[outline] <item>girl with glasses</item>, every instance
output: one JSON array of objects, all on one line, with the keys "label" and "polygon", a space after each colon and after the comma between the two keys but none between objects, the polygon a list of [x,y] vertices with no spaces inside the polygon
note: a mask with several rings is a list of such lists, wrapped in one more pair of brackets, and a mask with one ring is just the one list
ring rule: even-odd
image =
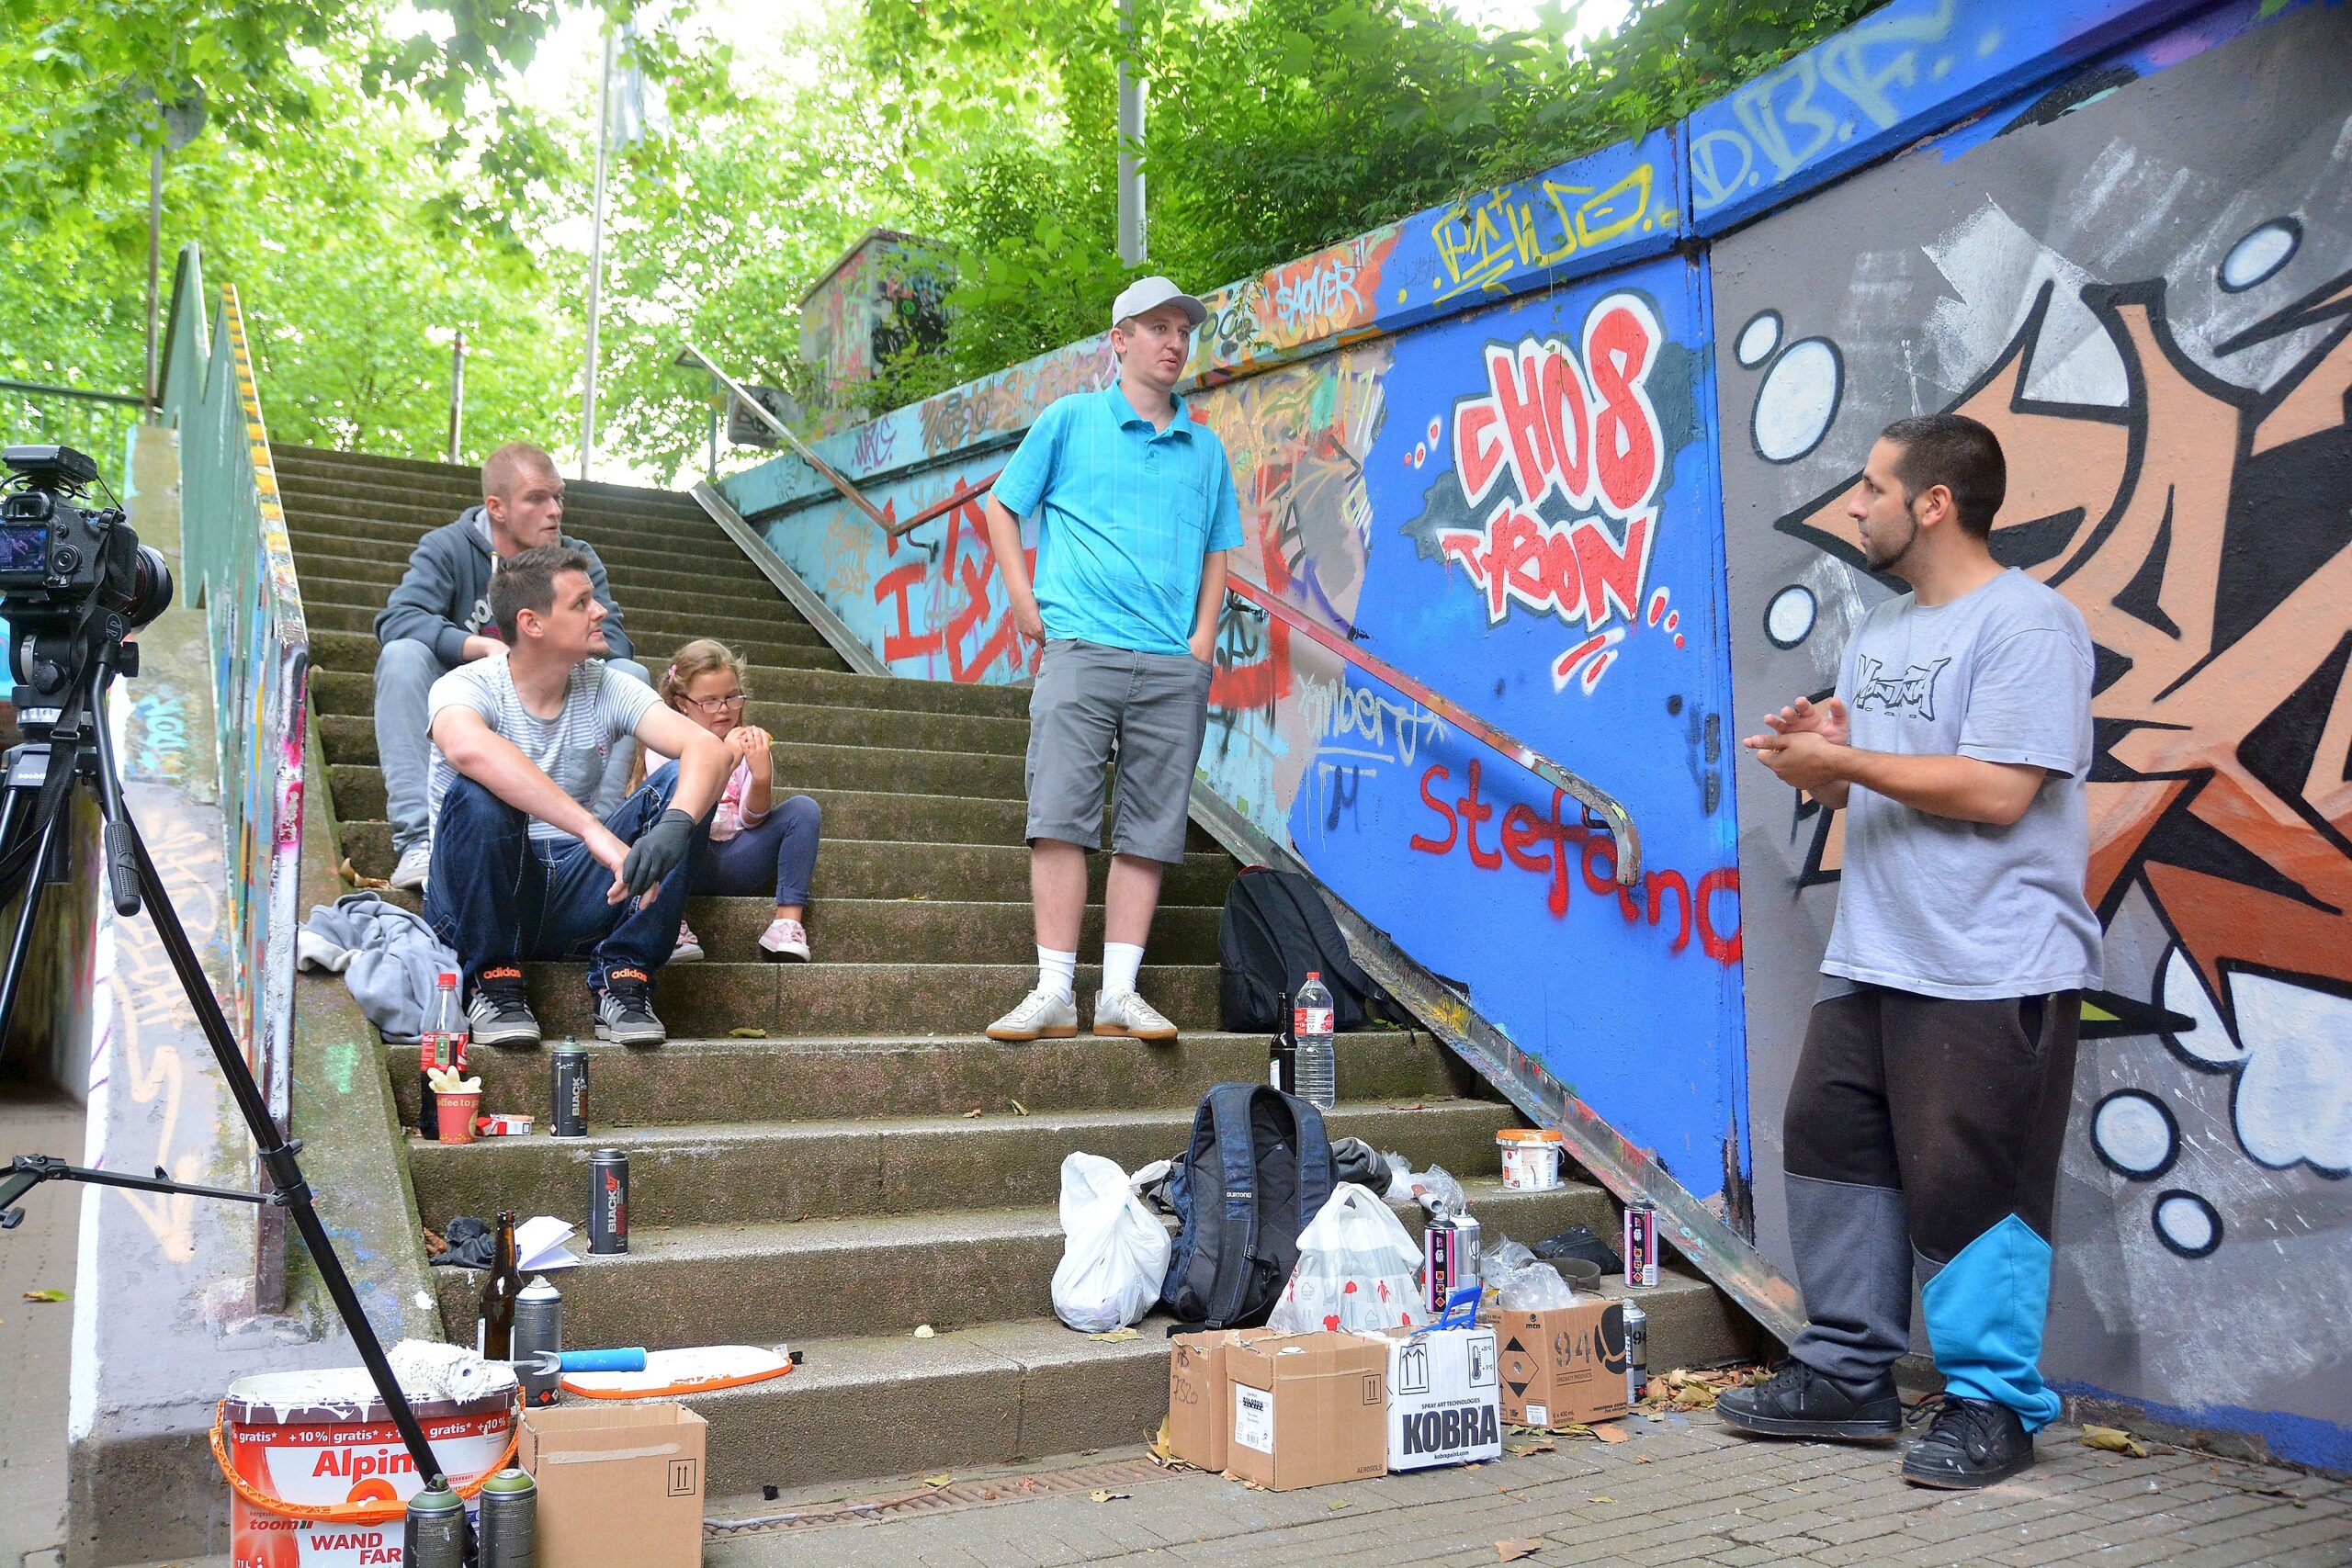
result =
[{"label": "girl with glasses", "polygon": [[[746,701],[743,660],[714,639],[696,639],[680,649],[655,686],[662,701],[727,744],[734,765],[709,823],[707,844],[697,848],[686,864],[690,896],[752,896],[774,890],[775,917],[757,942],[763,958],[807,962],[810,951],[803,920],[820,841],[821,807],[805,794],[775,802],[770,734],[743,721]],[[672,962],[700,959],[704,949],[683,919]],[[668,761],[648,777],[659,780]]]}]

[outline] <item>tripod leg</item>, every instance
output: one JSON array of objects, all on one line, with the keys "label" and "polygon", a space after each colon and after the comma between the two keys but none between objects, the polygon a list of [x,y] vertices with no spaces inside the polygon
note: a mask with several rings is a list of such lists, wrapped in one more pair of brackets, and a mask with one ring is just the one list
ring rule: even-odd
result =
[{"label": "tripod leg", "polygon": [[[421,1476],[430,1484],[446,1480],[314,1207],[311,1192],[296,1162],[296,1149],[279,1135],[261,1092],[133,821],[125,813],[119,817],[150,919],[189,1000],[277,1190],[290,1212],[296,1227]],[[113,808],[121,812],[119,795]]]},{"label": "tripod leg", "polygon": [[57,807],[38,826],[39,845],[23,885],[23,901],[17,923],[11,938],[4,977],[0,976],[0,1042],[8,1038],[48,878],[47,874],[61,823],[70,817],[70,795],[62,798]]}]

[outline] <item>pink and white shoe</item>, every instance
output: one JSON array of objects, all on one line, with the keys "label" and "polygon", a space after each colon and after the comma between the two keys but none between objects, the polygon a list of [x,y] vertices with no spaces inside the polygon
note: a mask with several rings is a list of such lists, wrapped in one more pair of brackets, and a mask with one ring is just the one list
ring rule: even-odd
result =
[{"label": "pink and white shoe", "polygon": [[808,962],[810,953],[807,934],[801,920],[777,917],[757,941],[764,958],[773,961]]},{"label": "pink and white shoe", "polygon": [[671,963],[695,962],[703,960],[706,956],[705,951],[690,926],[682,919],[676,944],[669,959]]}]

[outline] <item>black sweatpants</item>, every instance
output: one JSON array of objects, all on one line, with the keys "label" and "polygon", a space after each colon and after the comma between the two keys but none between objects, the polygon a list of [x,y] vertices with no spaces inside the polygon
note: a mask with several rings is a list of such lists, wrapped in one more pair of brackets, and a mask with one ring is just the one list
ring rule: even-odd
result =
[{"label": "black sweatpants", "polygon": [[2080,1013],[2079,994],[1964,1002],[1865,985],[1815,1005],[1784,1115],[1784,1163],[1792,1247],[1810,1322],[1791,1348],[1793,1358],[1849,1385],[1871,1382],[1908,1348],[1913,1263],[1920,1269],[1929,1341],[1951,1393],[2008,1404],[2033,1428],[2050,1422],[2060,1407],[2037,1370],[2048,1299],[2055,1181],[2073,1089]]}]

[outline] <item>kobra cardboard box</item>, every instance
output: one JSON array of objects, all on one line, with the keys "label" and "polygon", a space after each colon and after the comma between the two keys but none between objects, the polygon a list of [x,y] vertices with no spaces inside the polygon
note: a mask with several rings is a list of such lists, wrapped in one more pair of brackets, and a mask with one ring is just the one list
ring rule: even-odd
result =
[{"label": "kobra cardboard box", "polygon": [[1498,1380],[1498,1340],[1493,1327],[1479,1326],[1413,1331],[1393,1330],[1365,1337],[1384,1345],[1387,1354],[1387,1469],[1398,1472],[1498,1459],[1501,1451]]},{"label": "kobra cardboard box", "polygon": [[1226,1474],[1277,1492],[1380,1475],[1385,1471],[1386,1346],[1353,1334],[1320,1332],[1255,1339],[1224,1348],[1232,1410]]},{"label": "kobra cardboard box", "polygon": [[1623,1416],[1629,1409],[1626,1342],[1622,1303],[1614,1301],[1595,1300],[1544,1312],[1498,1312],[1489,1319],[1498,1338],[1501,1371],[1500,1405],[1504,1419],[1533,1427],[1584,1423]]}]

